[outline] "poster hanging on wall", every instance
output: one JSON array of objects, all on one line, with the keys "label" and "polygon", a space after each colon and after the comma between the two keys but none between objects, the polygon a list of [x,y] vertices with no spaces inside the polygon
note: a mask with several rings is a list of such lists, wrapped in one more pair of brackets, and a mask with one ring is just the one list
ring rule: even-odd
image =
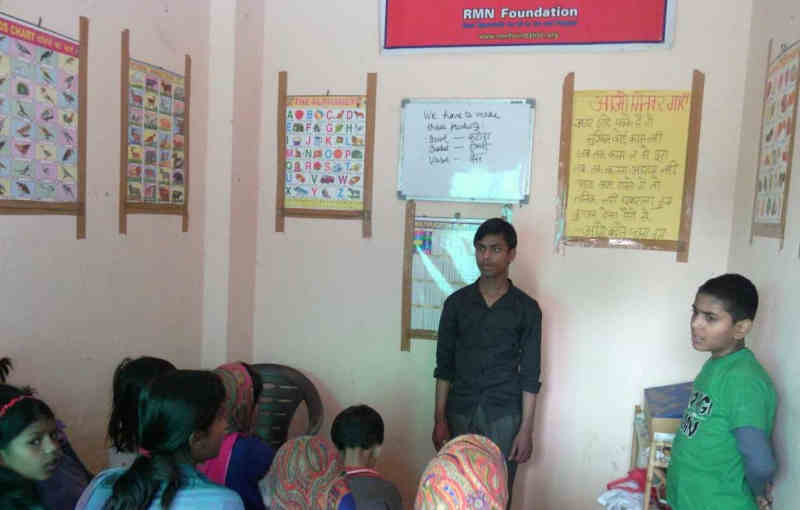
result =
[{"label": "poster hanging on wall", "polygon": [[675,24],[675,0],[572,0],[569,4],[549,2],[537,3],[526,0],[485,0],[479,3],[462,0],[441,0],[434,2],[423,0],[382,0],[380,4],[381,52],[386,53],[521,51],[589,51],[637,50],[671,47]]},{"label": "poster hanging on wall", "polygon": [[797,101],[800,88],[800,41],[786,47],[775,59],[769,58],[763,104],[753,216],[751,231],[753,235],[783,239],[786,219],[786,207],[790,181],[797,111]]},{"label": "poster hanging on wall", "polygon": [[184,56],[184,75],[130,57],[130,34],[128,30],[122,30],[120,138],[120,176],[119,233],[127,233],[127,214],[157,214],[182,216],[182,232],[188,232],[189,177],[189,141],[191,82],[191,59],[189,55]]},{"label": "poster hanging on wall", "polygon": [[[78,216],[78,238],[85,237],[85,151],[83,144],[85,133],[85,46],[79,41],[25,22],[5,14],[0,14],[0,214],[72,214]],[[88,34],[88,20],[81,17],[81,40]]]},{"label": "poster hanging on wall", "polygon": [[366,96],[288,96],[286,110],[286,162],[285,207],[291,209],[338,210],[363,210],[364,171],[366,128]]},{"label": "poster hanging on wall", "polygon": [[185,82],[183,76],[153,65],[131,59],[129,81],[128,145],[127,202],[132,203],[145,203],[183,205],[185,201],[185,126],[184,119],[185,109]]}]

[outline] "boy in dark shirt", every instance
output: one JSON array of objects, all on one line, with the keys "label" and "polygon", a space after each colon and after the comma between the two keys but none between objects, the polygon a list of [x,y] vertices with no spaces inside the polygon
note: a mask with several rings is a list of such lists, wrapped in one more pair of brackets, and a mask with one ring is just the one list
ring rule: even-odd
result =
[{"label": "boy in dark shirt", "polygon": [[342,455],[347,475],[347,481],[359,510],[402,510],[401,496],[395,486],[386,480],[374,469],[384,437],[384,425],[381,416],[371,407],[364,405],[348,407],[336,417],[332,425],[331,432],[332,440]]}]

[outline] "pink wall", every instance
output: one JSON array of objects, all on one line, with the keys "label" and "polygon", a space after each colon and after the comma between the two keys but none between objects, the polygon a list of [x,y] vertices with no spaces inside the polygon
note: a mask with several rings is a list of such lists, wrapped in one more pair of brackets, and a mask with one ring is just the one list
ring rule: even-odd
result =
[{"label": "pink wall", "polygon": [[[2,2],[2,11],[36,22],[41,15],[44,26],[66,34],[77,34],[79,14],[90,17],[87,194],[87,240],[75,241],[75,219],[53,216],[0,216],[0,272],[5,276],[0,291],[0,318],[4,326],[0,355],[9,355],[17,363],[11,382],[34,385],[68,425],[69,437],[94,470],[103,467],[105,461],[104,428],[109,410],[111,374],[118,361],[126,355],[147,354],[166,357],[182,367],[200,365],[200,320],[202,299],[205,149],[207,106],[207,40],[209,17],[207,0],[112,2],[26,0]],[[117,218],[119,165],[120,31],[130,27],[132,52],[135,57],[182,71],[185,52],[192,54],[196,79],[193,85],[192,149],[191,231],[183,234],[179,217],[130,216],[127,236],[119,236]]]},{"label": "pink wall", "polygon": [[[537,102],[531,204],[513,212],[521,240],[511,274],[515,283],[538,299],[544,311],[543,387],[537,410],[535,456],[518,474],[515,509],[591,509],[606,482],[627,472],[633,407],[641,401],[643,387],[690,380],[706,357],[692,350],[688,338],[689,309],[696,287],[711,275],[726,271],[734,205],[733,201],[746,67],[747,37],[750,27],[751,1],[680,3],[673,50],[632,53],[531,53],[527,54],[379,56],[376,1],[323,1],[266,3],[263,59],[248,66],[253,79],[263,78],[260,160],[259,212],[253,340],[255,360],[287,363],[308,372],[320,388],[327,408],[324,432],[341,408],[362,401],[381,411],[388,427],[381,469],[397,482],[409,503],[425,463],[432,455],[434,343],[414,340],[411,353],[399,352],[404,203],[395,199],[400,103],[404,97],[534,97]],[[577,88],[643,88],[688,89],[693,68],[707,73],[689,264],[677,264],[673,253],[571,248],[563,255],[554,255],[553,247],[562,79],[575,70]],[[357,222],[287,219],[285,234],[274,233],[277,72],[288,70],[289,94],[364,92],[366,72],[378,72],[373,238],[362,240]],[[462,205],[424,205],[424,211],[468,212]]]},{"label": "pink wall", "polygon": [[797,424],[800,419],[800,380],[797,367],[800,351],[797,341],[797,311],[800,304],[800,191],[797,177],[800,173],[800,134],[796,129],[792,179],[787,204],[787,222],[783,250],[777,240],[757,237],[750,244],[750,227],[756,176],[762,105],[769,41],[773,39],[773,58],[780,50],[781,44],[789,44],[800,39],[800,6],[796,1],[783,0],[770,3],[753,18],[749,38],[750,47],[747,56],[747,73],[736,185],[733,233],[730,246],[729,269],[749,275],[759,289],[761,302],[754,328],[748,341],[774,380],[779,398],[774,438],[779,465],[775,491],[775,510],[796,508],[797,483],[800,478],[800,460],[798,456],[800,440]]}]

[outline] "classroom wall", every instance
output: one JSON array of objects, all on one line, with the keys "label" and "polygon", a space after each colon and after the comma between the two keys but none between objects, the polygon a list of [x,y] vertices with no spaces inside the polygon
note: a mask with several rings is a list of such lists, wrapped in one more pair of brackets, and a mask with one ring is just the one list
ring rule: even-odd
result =
[{"label": "classroom wall", "polygon": [[747,69],[736,185],[733,231],[730,247],[728,270],[748,275],[758,287],[761,301],[754,328],[747,341],[772,377],[778,392],[779,402],[773,439],[779,464],[775,490],[775,510],[796,508],[797,483],[800,478],[800,459],[797,454],[800,441],[797,424],[800,419],[800,379],[797,364],[800,354],[796,330],[797,310],[800,304],[800,191],[797,178],[800,167],[799,133],[795,132],[796,142],[792,164],[794,178],[790,184],[784,246],[778,240],[756,237],[750,243],[750,235],[758,157],[761,118],[769,42],[773,39],[773,57],[779,53],[781,44],[789,44],[800,39],[800,4],[790,0],[771,2],[753,18],[749,38],[750,49],[747,55]]},{"label": "classroom wall", "polygon": [[[90,17],[87,191],[87,240],[75,240],[75,218],[55,216],[0,216],[0,321],[3,325],[0,356],[9,356],[16,362],[11,382],[34,385],[67,425],[70,439],[92,470],[105,467],[104,427],[109,413],[111,376],[117,362],[124,356],[146,354],[166,357],[181,367],[197,367],[201,360],[201,321],[203,289],[203,236],[205,216],[205,141],[207,133],[209,0],[140,0],[136,2],[89,2],[82,0],[8,0],[0,2],[0,10],[34,22],[42,17],[42,25],[65,34],[77,35],[79,14]],[[182,72],[185,52],[193,56],[192,118],[190,230],[182,234],[180,217],[137,215],[129,217],[127,236],[118,235],[120,69],[120,31],[130,27],[132,56]]]},{"label": "classroom wall", "polygon": [[[515,283],[536,298],[544,311],[542,392],[537,407],[534,458],[518,471],[514,508],[579,510],[593,507],[606,482],[627,473],[634,404],[641,403],[643,387],[691,380],[707,356],[691,350],[688,327],[690,306],[698,284],[728,268],[748,43],[752,3],[747,0],[698,2],[678,5],[676,39],[672,50],[624,53],[552,53],[379,56],[377,1],[316,1],[265,3],[263,57],[237,72],[263,81],[259,166],[258,223],[253,334],[254,360],[286,363],[307,372],[321,391],[326,411],[323,434],[341,408],[363,401],[383,413],[388,431],[379,468],[398,483],[407,503],[411,502],[420,473],[433,452],[430,440],[433,418],[435,343],[416,339],[409,354],[399,350],[404,204],[395,197],[400,103],[404,97],[533,97],[537,101],[531,204],[513,210],[520,241],[511,276]],[[693,68],[707,73],[689,263],[675,263],[675,254],[640,251],[570,248],[563,255],[553,251],[562,78],[570,71],[576,72],[576,88],[689,89]],[[285,233],[274,233],[277,73],[287,70],[289,93],[364,93],[367,72],[378,72],[373,238],[362,239],[360,222],[287,218]],[[420,204],[420,212],[498,214],[497,208],[482,208],[479,213],[460,205]]]}]

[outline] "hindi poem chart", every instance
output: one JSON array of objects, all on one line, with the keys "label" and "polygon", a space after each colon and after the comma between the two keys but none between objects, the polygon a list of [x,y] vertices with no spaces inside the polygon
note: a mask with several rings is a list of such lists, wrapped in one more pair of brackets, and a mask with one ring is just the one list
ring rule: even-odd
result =
[{"label": "hindi poem chart", "polygon": [[680,229],[691,101],[691,93],[687,91],[609,91],[587,90],[574,92],[566,215],[566,238],[631,239],[653,241],[678,241]]}]

